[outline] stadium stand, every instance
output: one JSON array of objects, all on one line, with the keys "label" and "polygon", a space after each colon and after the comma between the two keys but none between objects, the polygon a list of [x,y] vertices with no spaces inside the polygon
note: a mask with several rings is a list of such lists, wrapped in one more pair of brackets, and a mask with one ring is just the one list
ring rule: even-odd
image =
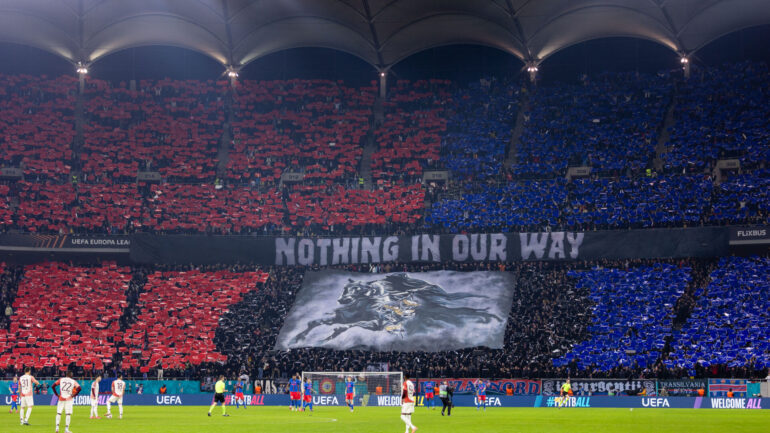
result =
[{"label": "stadium stand", "polygon": [[362,140],[369,130],[374,96],[374,87],[355,88],[346,86],[339,82],[315,80],[252,81],[244,80],[239,83],[234,99],[233,145],[229,156],[227,178],[233,182],[249,183],[253,181],[261,184],[276,185],[285,170],[304,173],[306,183],[325,184],[353,182],[362,152]]},{"label": "stadium stand", "polygon": [[375,132],[375,139],[379,149],[372,155],[372,173],[379,186],[387,186],[388,181],[400,184],[409,184],[422,181],[422,174],[425,169],[434,169],[439,167],[441,142],[447,126],[446,109],[450,99],[449,81],[441,80],[418,81],[413,83],[400,79],[392,90],[389,98],[384,104],[386,112],[384,122]]},{"label": "stadium stand", "polygon": [[13,224],[13,211],[10,204],[11,187],[6,184],[0,184],[0,232],[4,231]]},{"label": "stadium stand", "polygon": [[648,166],[656,144],[657,130],[662,123],[672,94],[672,81],[668,74],[651,75],[638,73],[604,73],[589,77],[583,76],[580,84],[560,84],[538,87],[531,96],[530,109],[525,115],[526,121],[516,164],[511,168],[515,176],[541,178],[565,174],[568,165],[586,165],[594,167],[594,172],[609,175],[623,175],[641,171]]},{"label": "stadium stand", "polygon": [[86,105],[87,119],[83,151],[80,156],[84,177],[87,182],[107,183],[136,181],[137,171],[158,171],[167,179],[173,181],[213,182],[215,175],[215,159],[224,121],[223,87],[214,82],[168,80],[137,82],[135,90],[123,83],[116,85],[100,80],[88,79],[86,89]]},{"label": "stadium stand", "polygon": [[[466,230],[540,230],[544,227],[587,230],[625,228],[669,227],[691,226],[709,222],[709,203],[712,199],[713,184],[706,176],[672,176],[662,177],[577,179],[572,182],[563,179],[543,180],[524,180],[500,185],[469,185],[469,193],[463,193],[459,199],[444,199],[432,205],[427,221],[449,231]],[[731,206],[724,195],[722,212],[738,215],[739,206]],[[753,220],[760,219],[758,212],[753,215]],[[689,196],[692,200],[681,200]]]},{"label": "stadium stand", "polygon": [[59,181],[66,179],[70,173],[73,155],[71,146],[75,136],[74,110],[77,81],[76,77],[63,77],[52,79],[45,76],[37,77],[26,75],[0,75],[0,162],[5,166],[21,168],[26,176],[39,180],[49,179]]},{"label": "stadium stand", "polygon": [[[238,234],[408,234],[422,230],[446,232],[616,229],[770,223],[770,172],[768,168],[766,66],[749,63],[698,71],[695,80],[675,83],[669,75],[605,73],[579,82],[523,90],[520,83],[486,80],[463,87],[441,80],[396,83],[384,105],[384,123],[374,126],[375,87],[358,88],[327,80],[240,81],[232,97],[232,114],[225,109],[229,96],[223,82],[165,81],[114,84],[87,78],[84,148],[75,147],[75,80],[0,76],[0,159],[4,165],[23,167],[25,179],[0,183],[0,226],[5,230],[39,233],[128,233],[132,232]],[[703,260],[608,261],[552,264],[535,263],[351,266],[344,269],[366,272],[505,269],[517,275],[516,297],[507,324],[504,350],[467,349],[452,353],[381,353],[304,348],[291,353],[270,351],[302,281],[302,268],[238,266],[122,267],[112,263],[95,266],[49,263],[25,266],[0,265],[0,308],[13,310],[0,324],[0,370],[28,363],[50,372],[71,362],[88,369],[120,368],[138,375],[161,366],[172,376],[181,376],[190,365],[231,373],[261,371],[264,377],[279,377],[298,370],[359,370],[380,361],[421,376],[550,377],[712,376],[735,370],[752,377],[770,364],[761,331],[767,327],[767,257],[757,259],[725,258],[712,273]],[[673,100],[675,117],[663,172],[647,175],[668,104]],[[508,172],[502,168],[523,98],[530,98],[516,163]],[[358,181],[362,147],[368,142],[377,146],[372,158],[373,189],[362,189]],[[717,157],[738,157],[745,168],[717,183],[709,171]],[[420,186],[424,169],[448,168],[453,174],[451,187]],[[592,177],[566,181],[563,170],[578,163],[595,167]],[[227,136],[233,129],[222,179],[216,181],[220,140]],[[136,171],[159,170],[164,180],[158,184],[136,183]],[[303,173],[306,179],[292,186],[279,182],[285,171]],[[723,80],[727,90],[724,97],[711,90]]]},{"label": "stadium stand", "polygon": [[119,326],[118,321],[126,304],[125,298],[130,276],[129,268],[110,263],[90,267],[72,266],[58,262],[53,262],[26,266],[19,282],[9,329],[0,330],[3,350],[0,356],[0,368],[31,366],[37,369],[66,366],[71,363],[88,370],[101,370],[112,362]]},{"label": "stadium stand", "polygon": [[502,164],[511,141],[512,130],[518,113],[522,88],[515,83],[490,78],[471,83],[466,87],[456,90],[453,96],[452,114],[449,118],[443,142],[442,159],[452,173],[453,179],[460,181],[479,181],[491,179],[499,176],[502,170]]},{"label": "stadium stand", "polygon": [[[450,352],[374,352],[358,350],[296,349],[290,352],[270,351],[302,284],[304,268],[279,267],[263,270],[248,265],[193,267],[189,266],[126,268],[108,264],[97,267],[68,266],[57,262],[23,268],[7,267],[3,277],[3,299],[12,299],[15,282],[20,281],[10,328],[0,330],[0,370],[28,362],[51,374],[59,367],[75,361],[83,369],[111,366],[137,377],[162,367],[167,377],[184,377],[192,368],[235,374],[246,370],[255,377],[278,378],[299,370],[359,370],[386,361],[393,369],[404,369],[420,376],[501,377],[635,377],[649,375],[672,378],[684,374],[711,377],[737,371],[746,376],[762,375],[767,363],[767,347],[755,338],[767,319],[765,272],[769,261],[767,257],[756,259],[724,259],[710,278],[692,278],[709,267],[709,260],[635,260],[561,263],[453,263],[429,265],[386,265],[373,269],[368,265],[354,265],[337,268],[362,272],[423,271],[445,269],[468,271],[497,269],[512,272],[516,277],[514,301],[507,321],[504,350],[473,348]],[[698,354],[714,349],[716,340],[724,340],[723,351],[716,351],[693,371],[691,355],[682,351],[682,345],[699,345]],[[680,333],[675,318],[687,293],[695,293],[697,306]],[[713,371],[705,366],[716,365],[744,348],[751,343],[755,358],[742,355]],[[46,321],[63,321],[65,326],[52,334]],[[735,299],[725,296],[737,287],[749,288]],[[694,335],[709,327],[715,328],[698,339]],[[85,303],[81,294],[85,291],[94,302]],[[69,310],[68,314],[60,314],[59,306]],[[58,354],[40,358],[42,352]],[[34,288],[49,287],[43,294]],[[751,313],[741,317],[739,308]]]},{"label": "stadium stand", "polygon": [[423,210],[424,192],[420,185],[397,186],[381,190],[351,190],[340,186],[327,188],[297,187],[288,197],[286,203],[291,227],[300,229],[306,233],[348,233],[352,232],[371,233],[402,233],[410,227],[414,228],[421,219]]},{"label": "stadium stand", "polygon": [[592,313],[593,319],[588,331],[592,337],[588,340],[577,344],[563,358],[553,361],[557,365],[565,365],[575,359],[581,371],[591,366],[603,371],[611,370],[619,365],[646,368],[653,365],[660,357],[665,344],[665,338],[671,335],[674,306],[677,300],[684,292],[690,277],[691,268],[661,264],[650,267],[641,267],[627,270],[602,268],[589,271],[568,273],[569,277],[576,279],[575,288],[590,288],[590,298],[594,304]]},{"label": "stadium stand", "polygon": [[229,270],[203,271],[192,269],[183,271],[157,271],[149,274],[143,291],[139,297],[137,307],[141,311],[132,325],[122,336],[123,346],[119,349],[124,355],[122,369],[139,368],[146,372],[151,367],[161,366],[165,369],[183,369],[186,364],[198,365],[204,362],[224,362],[227,358],[215,351],[214,337],[219,317],[232,304],[239,302],[245,294],[256,289],[267,280],[268,274],[258,270],[236,272]]},{"label": "stadium stand", "polygon": [[674,350],[664,364],[670,368],[682,368],[694,372],[697,366],[708,369],[713,366],[746,367],[752,370],[760,370],[770,366],[770,343],[763,335],[770,322],[770,259],[766,257],[725,257],[720,260],[718,268],[712,272],[710,285],[695,291],[695,307],[692,314],[680,331],[674,332]]},{"label": "stadium stand", "polygon": [[[13,304],[18,287],[18,281],[21,274],[21,268],[17,266],[8,266],[5,262],[0,262],[0,335],[2,331],[8,329],[11,323],[11,317],[14,311]],[[0,338],[0,353],[5,352],[5,342],[3,334]]]},{"label": "stadium stand", "polygon": [[675,101],[675,122],[670,132],[669,148],[664,158],[666,170],[680,172],[699,172],[710,171],[719,158],[739,158],[744,169],[758,169],[770,159],[770,151],[766,143],[770,137],[770,109],[767,102],[770,97],[770,92],[765,85],[770,76],[766,63],[742,62],[734,64],[695,69],[692,79],[681,83]]},{"label": "stadium stand", "polygon": [[279,195],[273,189],[262,192],[246,187],[229,187],[221,190],[211,184],[190,185],[182,184],[168,184],[164,185],[151,185],[150,196],[147,200],[146,218],[143,222],[150,230],[168,233],[214,233],[227,234],[236,233],[245,234],[281,228],[284,219],[283,204]]}]

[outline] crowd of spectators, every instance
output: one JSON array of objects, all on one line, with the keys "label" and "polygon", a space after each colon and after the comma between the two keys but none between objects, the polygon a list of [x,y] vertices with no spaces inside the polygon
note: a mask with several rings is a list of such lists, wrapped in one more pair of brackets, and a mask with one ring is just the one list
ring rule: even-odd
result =
[{"label": "crowd of spectators", "polygon": [[540,86],[532,93],[519,148],[517,163],[511,168],[516,177],[541,177],[564,176],[569,165],[592,165],[594,172],[610,175],[622,175],[641,172],[648,166],[655,148],[658,128],[662,125],[672,94],[672,78],[666,73],[653,74],[634,73],[604,73],[590,76],[583,76],[578,84],[561,83],[548,86]]},{"label": "crowd of spectators", "polygon": [[587,271],[573,271],[567,275],[575,280],[575,287],[590,290],[589,298],[593,301],[593,319],[588,331],[592,337],[575,345],[565,356],[553,362],[557,365],[566,365],[574,359],[581,370],[593,365],[601,370],[608,370],[618,366],[637,366],[644,368],[652,366],[661,356],[666,337],[671,335],[673,323],[674,305],[684,292],[689,281],[691,268],[665,264],[657,264],[651,267],[638,267],[630,269],[598,268]]},{"label": "crowd of spectators", "polygon": [[10,325],[12,316],[14,312],[13,304],[18,288],[18,281],[21,274],[21,268],[16,266],[8,266],[5,262],[0,262],[0,333],[4,329],[8,329]]},{"label": "crowd of spectators", "polygon": [[[247,295],[224,315],[216,335],[219,352],[228,355],[228,362],[222,369],[231,373],[248,370],[254,379],[285,378],[298,371],[361,371],[372,365],[388,364],[390,369],[407,371],[420,377],[680,377],[684,375],[711,377],[735,374],[747,377],[766,374],[761,365],[737,363],[729,367],[687,369],[662,364],[662,359],[667,355],[666,338],[671,336],[676,304],[692,274],[708,267],[707,259],[671,260],[602,261],[564,264],[542,263],[451,263],[440,265],[385,265],[374,270],[380,272],[406,271],[411,272],[445,269],[466,271],[481,270],[505,270],[516,274],[514,301],[507,324],[504,350],[493,350],[481,347],[448,352],[383,352],[310,348],[285,351],[273,350],[282,322],[292,305],[302,282],[302,269],[275,268],[264,290]],[[343,267],[350,271],[368,272],[372,270],[368,265]],[[626,348],[637,350],[637,354],[626,354]],[[699,279],[699,284],[707,284],[707,280]],[[630,302],[617,302],[622,297]]]},{"label": "crowd of spectators", "polygon": [[675,122],[670,131],[668,150],[664,157],[665,170],[673,172],[699,172],[710,171],[715,165],[717,159],[736,158],[740,160],[743,169],[767,168],[767,163],[770,159],[770,148],[767,144],[770,139],[770,91],[766,84],[770,78],[767,64],[752,62],[741,62],[717,67],[695,68],[690,79],[681,83],[676,95],[674,108]]},{"label": "crowd of spectators", "polygon": [[0,75],[0,165],[21,168],[26,176],[35,179],[60,181],[66,179],[70,173],[73,157],[72,146],[75,135],[74,109],[78,83],[76,77],[49,78],[45,76],[35,77],[27,75]]},{"label": "crowd of spectators", "polygon": [[325,80],[296,80],[273,81],[240,81],[233,100],[234,120],[232,127],[233,138],[228,161],[227,179],[232,182],[277,185],[284,170],[304,174],[305,184],[318,184],[345,183],[355,180],[362,152],[363,140],[370,128],[375,90],[373,86],[357,88],[347,86],[341,82]]},{"label": "crowd of spectators", "polygon": [[372,156],[372,177],[381,185],[388,180],[400,184],[410,184],[422,181],[423,170],[440,168],[440,155],[442,140],[447,127],[446,110],[451,104],[450,81],[433,79],[417,81],[413,83],[400,79],[390,91],[389,99],[383,104],[385,112],[384,122],[374,132],[377,149]]},{"label": "crowd of spectators", "polygon": [[453,96],[452,111],[447,124],[447,131],[443,138],[442,159],[456,181],[481,181],[498,177],[512,138],[512,132],[517,116],[522,94],[527,91],[525,86],[494,78],[490,78],[471,83],[467,86],[456,90]]},{"label": "crowd of spectators", "polygon": [[87,79],[85,106],[87,121],[84,130],[84,143],[80,158],[84,180],[95,183],[134,182],[138,171],[156,171],[169,181],[213,182],[215,178],[216,156],[224,122],[224,94],[227,84],[211,81],[177,80],[141,81],[130,84],[123,82],[117,84],[95,79]]},{"label": "crowd of spectators", "polygon": [[[515,278],[513,302],[506,326],[503,350],[480,347],[440,352],[387,352],[309,348],[280,351],[274,350],[277,336],[303,282],[304,268],[276,267],[263,270],[253,265],[161,266],[127,268],[108,263],[96,267],[50,263],[20,267],[3,267],[3,291],[14,307],[10,328],[0,330],[0,369],[16,368],[25,363],[51,373],[70,362],[87,371],[114,367],[133,377],[163,373],[166,378],[226,373],[230,377],[246,371],[254,380],[283,378],[298,371],[359,371],[382,364],[423,377],[659,377],[733,375],[764,376],[770,350],[762,338],[767,319],[767,258],[723,259],[710,278],[691,278],[711,268],[709,259],[600,261],[551,263],[545,262],[352,265],[333,268],[361,272],[415,272],[446,269],[461,271],[496,270],[511,272]],[[694,294],[697,306],[691,316],[684,314],[682,332],[675,322],[687,293]],[[18,282],[18,296],[11,293]],[[702,357],[708,361],[691,364]]]},{"label": "crowd of spectators", "polygon": [[305,234],[320,233],[336,234],[341,233],[367,233],[376,234],[385,233],[394,234],[405,233],[410,229],[416,229],[422,218],[424,195],[423,188],[419,185],[401,186],[397,185],[387,189],[363,190],[352,190],[340,186],[324,187],[297,187],[288,196],[286,203],[289,221],[292,228]]},{"label": "crowd of spectators", "polygon": [[[90,78],[85,83],[83,144],[79,150],[75,144],[76,79],[0,75],[0,144],[2,165],[22,167],[26,180],[0,183],[0,228],[42,233],[127,233],[139,231],[183,233],[272,234],[289,231],[315,235],[333,229],[335,233],[480,230],[607,229],[730,224],[762,224],[770,221],[769,174],[766,140],[766,65],[755,62],[696,70],[688,82],[664,75],[609,73],[583,77],[578,84],[557,84],[530,88],[493,77],[460,87],[444,80],[396,81],[383,104],[384,123],[374,125],[375,86],[357,87],[326,80],[240,81],[232,95],[226,82],[165,80],[112,83]],[[647,173],[666,106],[673,97],[676,117],[662,173]],[[522,99],[529,98],[521,141],[511,170],[502,167]],[[744,167],[717,186],[707,172],[717,157],[739,156]],[[378,146],[372,157],[374,185],[365,191],[358,172],[363,144],[370,139]],[[417,186],[424,170],[449,168],[452,185]],[[568,164],[592,164],[594,177],[567,182],[561,175]],[[222,139],[232,136],[223,178],[216,179],[217,152]],[[136,172],[160,170],[164,183],[152,186],[136,182]],[[288,170],[305,176],[299,184],[279,184],[280,175]],[[721,82],[727,91],[714,93]],[[232,97],[232,113],[225,109]],[[424,209],[426,197],[433,205]]]},{"label": "crowd of spectators", "polygon": [[205,362],[224,362],[228,358],[216,352],[214,337],[219,318],[231,305],[240,302],[244,294],[255,290],[268,279],[268,274],[257,269],[252,269],[245,271],[188,269],[180,271],[157,271],[146,275],[146,282],[135,307],[140,312],[121,337],[123,344],[119,349],[123,354],[122,369],[139,368],[144,374],[150,367],[166,369],[183,369],[187,364],[198,365]]},{"label": "crowd of spectators", "polygon": [[[112,362],[116,342],[120,334],[119,320],[127,304],[125,300],[128,283],[131,278],[130,269],[112,263],[90,266],[74,266],[59,261],[25,266],[23,274],[17,282],[18,288],[14,299],[10,326],[6,329],[0,329],[0,368],[30,366],[37,368],[66,366],[70,363],[89,370],[101,370]],[[3,276],[4,281],[12,281],[13,276]]]},{"label": "crowd of spectators", "polygon": [[[746,193],[740,190],[745,184],[736,186],[740,193],[731,193],[730,184],[724,187],[725,195],[715,191],[712,181],[704,175],[628,178],[591,178],[569,181],[565,179],[525,180],[498,185],[492,184],[475,185],[469,184],[465,193],[456,199],[445,198],[432,204],[426,223],[444,231],[473,230],[517,230],[570,229],[582,230],[693,226],[719,224],[738,221],[767,221],[770,215],[767,211],[767,201],[763,199],[764,191],[751,198],[752,202],[742,209],[739,202]],[[712,211],[712,202],[718,212]]]},{"label": "crowd of spectators", "polygon": [[682,329],[674,334],[674,350],[664,363],[667,367],[678,367],[692,370],[697,366],[708,369],[713,366],[746,367],[758,370],[770,367],[770,341],[763,336],[770,325],[770,257],[726,257],[721,259],[718,266],[711,274],[710,283],[704,287],[697,288],[694,293],[694,309]]}]

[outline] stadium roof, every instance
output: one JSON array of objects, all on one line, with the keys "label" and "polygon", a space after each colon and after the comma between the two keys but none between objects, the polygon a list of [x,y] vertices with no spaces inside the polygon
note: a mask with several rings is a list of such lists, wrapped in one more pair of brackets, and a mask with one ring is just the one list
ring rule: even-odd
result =
[{"label": "stadium roof", "polygon": [[104,56],[127,48],[150,45],[178,46],[205,53],[225,65],[241,66],[270,53],[297,47],[325,47],[352,53],[380,69],[385,69],[414,53],[434,47],[453,44],[477,44],[499,48],[525,61],[538,63],[559,50],[584,41],[605,37],[634,37],[655,41],[681,54],[689,54],[723,35],[748,27],[770,23],[770,0],[0,0],[0,41],[30,45],[59,54],[73,62],[91,63]]}]

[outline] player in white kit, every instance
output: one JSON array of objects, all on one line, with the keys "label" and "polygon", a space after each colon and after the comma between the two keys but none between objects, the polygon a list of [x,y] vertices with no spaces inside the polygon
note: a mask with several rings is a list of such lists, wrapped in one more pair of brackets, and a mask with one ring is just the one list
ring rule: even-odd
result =
[{"label": "player in white kit", "polygon": [[[39,383],[31,374],[31,368],[27,366],[24,370],[24,375],[19,379],[20,389],[20,405],[21,409],[19,413],[20,415],[20,421],[21,425],[29,425],[29,420],[32,408],[34,404],[33,396],[34,392],[34,385],[39,385]],[[25,407],[26,409],[26,417],[25,414]]]},{"label": "player in white kit", "polygon": [[119,416],[122,420],[123,412],[123,396],[125,392],[126,387],[125,383],[122,379],[122,374],[119,374],[116,380],[112,384],[111,390],[112,394],[111,396],[107,401],[107,412],[105,416],[107,418],[112,418],[111,411],[111,404],[117,402],[119,409]]},{"label": "player in white kit", "polygon": [[98,415],[98,404],[99,388],[99,384],[101,380],[101,374],[94,379],[91,385],[90,399],[91,405],[91,410],[90,419],[101,419]]},{"label": "player in white kit", "polygon": [[415,388],[413,383],[408,379],[408,375],[404,373],[404,381],[402,389],[402,395],[401,418],[404,422],[406,426],[405,433],[409,433],[411,427],[411,433],[414,433],[418,428],[412,424],[411,419],[413,412],[414,414],[415,396]]},{"label": "player in white kit", "polygon": [[73,376],[72,371],[67,371],[66,376],[58,380],[53,384],[52,389],[54,393],[58,398],[56,420],[56,432],[59,432],[59,428],[62,412],[66,414],[65,421],[65,433],[70,433],[70,423],[73,410],[73,400],[75,396],[77,396],[81,389],[80,385],[71,377]]}]

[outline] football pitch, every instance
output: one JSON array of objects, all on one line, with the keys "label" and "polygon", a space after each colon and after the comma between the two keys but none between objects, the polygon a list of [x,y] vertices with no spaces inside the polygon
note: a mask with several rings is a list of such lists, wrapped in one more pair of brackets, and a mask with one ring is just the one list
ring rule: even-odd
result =
[{"label": "football pitch", "polygon": [[[493,408],[478,413],[475,408],[456,407],[451,417],[441,416],[439,410],[417,409],[412,422],[419,428],[418,432],[451,432],[474,433],[507,432],[587,433],[608,432],[639,433],[660,432],[683,433],[770,432],[770,410],[637,409],[545,408]],[[149,407],[125,406],[124,419],[88,419],[90,406],[75,407],[71,428],[72,433],[153,433],[157,432],[180,433],[238,432],[293,433],[313,432],[400,433],[405,430],[398,408],[366,407],[356,409],[354,413],[340,407],[317,407],[314,413],[297,413],[283,407],[250,407],[245,410],[228,407],[229,417],[222,417],[219,407],[207,418],[207,407]],[[20,426],[18,416],[5,411],[0,416],[0,432],[52,433],[54,429],[55,406],[35,406],[30,421],[31,426]],[[104,407],[100,407],[100,416],[105,413]]]}]

